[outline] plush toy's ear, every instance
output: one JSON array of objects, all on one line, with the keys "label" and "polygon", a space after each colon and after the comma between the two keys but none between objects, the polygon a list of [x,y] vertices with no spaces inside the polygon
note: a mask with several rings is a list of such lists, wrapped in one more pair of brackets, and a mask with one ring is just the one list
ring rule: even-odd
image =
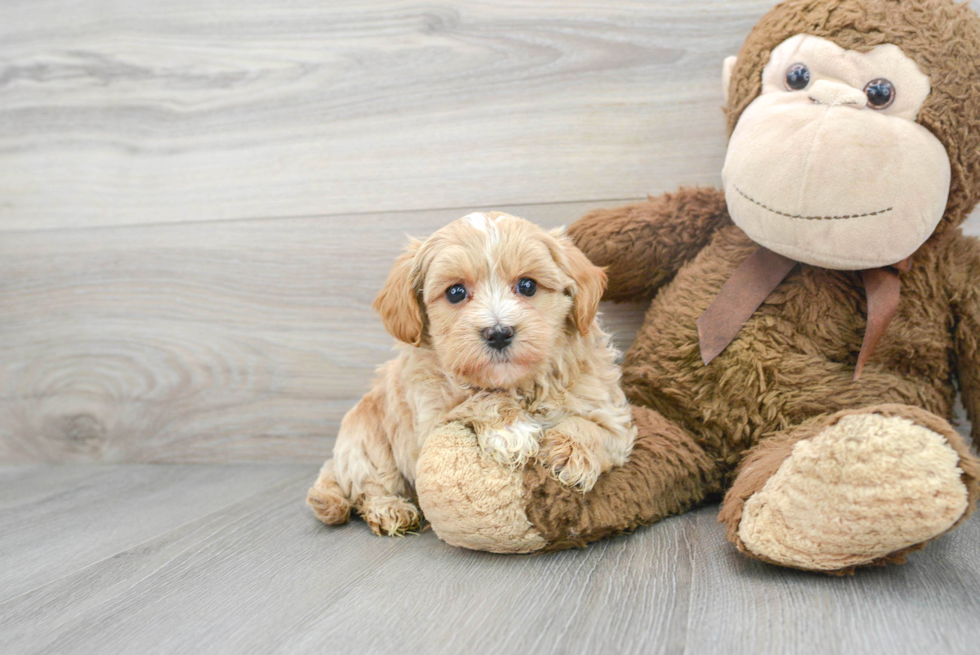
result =
[{"label": "plush toy's ear", "polygon": [[587,335],[597,313],[599,303],[606,287],[607,277],[603,269],[594,265],[572,242],[564,233],[563,228],[550,233],[557,240],[557,248],[552,248],[555,260],[559,266],[574,282],[574,287],[567,290],[573,299],[572,321],[581,335]]},{"label": "plush toy's ear", "polygon": [[384,286],[374,301],[374,308],[380,315],[387,331],[398,340],[419,347],[422,337],[424,316],[420,301],[415,268],[415,258],[423,242],[412,238],[405,251],[398,258],[389,274]]},{"label": "plush toy's ear", "polygon": [[727,106],[728,100],[728,94],[732,72],[737,61],[736,56],[727,56],[723,62],[722,79],[722,86],[724,102]]}]

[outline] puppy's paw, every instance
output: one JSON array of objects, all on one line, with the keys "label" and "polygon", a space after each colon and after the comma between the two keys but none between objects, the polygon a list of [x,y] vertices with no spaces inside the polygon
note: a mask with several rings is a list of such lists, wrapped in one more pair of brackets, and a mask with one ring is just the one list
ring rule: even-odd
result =
[{"label": "puppy's paw", "polygon": [[358,511],[374,533],[380,536],[400,536],[419,529],[421,522],[421,513],[415,505],[403,497],[393,496],[368,496],[360,504]]},{"label": "puppy's paw", "polygon": [[520,420],[501,427],[483,428],[477,430],[478,443],[482,450],[504,466],[517,468],[522,466],[537,454],[539,448],[540,426],[532,421]]},{"label": "puppy's paw", "polygon": [[593,488],[602,472],[611,467],[603,464],[605,457],[557,430],[551,430],[546,433],[542,443],[542,462],[562,484],[586,492]]},{"label": "puppy's paw", "polygon": [[318,483],[308,491],[307,503],[312,508],[315,515],[322,523],[329,525],[338,525],[346,523],[350,517],[351,506],[348,500],[343,494],[340,487],[328,480],[326,484]]}]

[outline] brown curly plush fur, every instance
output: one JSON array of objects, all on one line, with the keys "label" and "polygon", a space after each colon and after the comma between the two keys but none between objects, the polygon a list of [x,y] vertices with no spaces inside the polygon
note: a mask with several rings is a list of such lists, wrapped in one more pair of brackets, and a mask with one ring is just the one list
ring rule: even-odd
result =
[{"label": "brown curly plush fur", "polygon": [[637,527],[683,511],[722,489],[717,469],[712,461],[696,444],[693,436],[653,411],[642,407],[633,407],[634,423],[643,437],[636,442],[628,466],[613,469],[602,476],[590,494],[570,493],[540,464],[529,466],[524,475],[524,496],[527,501],[526,512],[529,521],[548,542],[544,550],[557,550],[577,546],[608,536],[633,530]]},{"label": "brown curly plush fur", "polygon": [[950,290],[950,301],[954,316],[953,331],[955,342],[954,363],[967,414],[972,422],[971,438],[975,449],[980,449],[980,240],[960,238],[950,245],[946,253],[945,267],[949,276],[947,286]]},{"label": "brown curly plush fur", "polygon": [[[964,237],[958,227],[980,197],[980,16],[947,0],[789,0],[766,15],[747,39],[731,78],[728,115],[731,127],[760,90],[761,73],[773,47],[799,32],[824,37],[847,49],[865,51],[881,43],[895,43],[931,77],[932,91],[917,119],[947,148],[954,172],[944,219],[915,257],[911,272],[901,274],[900,306],[858,382],[852,380],[868,318],[862,273],[798,266],[763,303],[724,352],[707,366],[702,364],[696,322],[740,264],[758,247],[731,220],[722,191],[689,188],[624,207],[593,212],[571,227],[569,234],[594,263],[608,269],[607,300],[652,300],[645,321],[624,361],[622,386],[633,403],[638,437],[629,463],[608,472],[585,494],[557,483],[543,466],[532,461],[523,472],[487,470],[473,434],[452,432],[428,438],[420,460],[420,499],[438,535],[459,546],[502,552],[526,552],[578,546],[688,509],[727,490],[720,517],[736,547],[751,556],[789,566],[842,574],[860,566],[897,562],[967,517],[980,497],[980,464],[950,425],[957,383],[973,427],[974,444],[980,444],[980,241]],[[507,491],[484,503],[488,483]]]},{"label": "brown curly plush fur", "polygon": [[[741,262],[758,247],[730,222],[722,192],[711,189],[687,189],[626,207],[590,213],[571,228],[570,235],[595,264],[608,267],[610,300],[653,299],[643,326],[625,359],[623,385],[632,402],[658,412],[660,423],[640,423],[640,441],[671,439],[686,450],[662,461],[656,473],[636,477],[671,477],[675,461],[713,461],[713,468],[696,467],[661,492],[668,500],[624,529],[697,503],[720,483],[730,487],[721,516],[735,545],[746,551],[737,534],[742,504],[778,470],[797,441],[810,438],[842,412],[903,416],[942,435],[959,455],[969,502],[966,516],[977,503],[980,466],[948,424],[958,382],[973,426],[974,443],[980,443],[980,244],[957,229],[980,197],[980,18],[965,6],[942,0],[865,1],[789,0],[765,15],[746,41],[732,75],[727,110],[730,129],[761,88],[761,73],[772,48],[798,32],[822,36],[845,48],[866,51],[879,44],[895,43],[932,79],[932,92],[917,119],[946,146],[954,170],[944,221],[915,257],[912,272],[901,275],[901,306],[859,381],[852,379],[868,318],[861,273],[802,266],[793,271],[747,322],[734,342],[709,367],[701,363],[696,322]],[[560,501],[540,489],[541,502],[532,502],[527,513],[539,530],[553,539],[567,539],[552,528],[563,523],[556,510],[542,510],[542,501],[558,508]],[[899,562],[920,543],[868,563]],[[582,510],[567,510],[568,517],[584,515]],[[536,485],[532,472],[525,484]]]}]

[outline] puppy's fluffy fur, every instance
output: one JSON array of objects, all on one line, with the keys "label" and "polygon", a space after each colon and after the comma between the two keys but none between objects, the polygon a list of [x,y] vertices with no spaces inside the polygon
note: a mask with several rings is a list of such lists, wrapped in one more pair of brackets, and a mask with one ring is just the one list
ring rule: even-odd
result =
[{"label": "puppy's fluffy fur", "polygon": [[[422,242],[413,240],[396,262],[374,305],[389,332],[399,341],[398,356],[381,367],[374,388],[344,417],[331,460],[327,460],[307,498],[317,517],[327,525],[347,522],[352,505],[377,534],[397,535],[419,527],[421,516],[412,499],[417,457],[428,434],[449,421],[460,421],[474,429],[481,448],[505,465],[518,467],[533,457],[543,461],[562,483],[588,491],[603,471],[624,464],[636,439],[628,405],[619,385],[620,374],[609,338],[596,323],[597,307],[605,286],[605,276],[559,230],[549,233],[524,220],[501,213],[474,213],[455,221]],[[485,331],[503,326],[514,330],[511,342],[503,349],[491,347]],[[465,286],[466,298],[453,304],[446,292],[457,284]],[[533,295],[522,293],[518,282],[527,277],[537,284]]]}]

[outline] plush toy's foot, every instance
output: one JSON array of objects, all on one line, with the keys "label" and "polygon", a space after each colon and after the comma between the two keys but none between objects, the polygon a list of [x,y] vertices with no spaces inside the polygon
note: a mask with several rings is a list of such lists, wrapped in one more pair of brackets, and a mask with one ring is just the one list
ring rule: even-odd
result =
[{"label": "plush toy's foot", "polygon": [[437,535],[451,545],[494,552],[519,553],[541,550],[547,542],[528,520],[524,507],[523,471],[510,465],[503,466],[480,446],[476,434],[461,422],[452,422],[436,430],[427,438],[417,465],[416,488],[420,505]]},{"label": "plush toy's foot", "polygon": [[742,551],[765,561],[800,569],[846,573],[861,565],[904,561],[905,555],[952,528],[972,510],[978,494],[978,461],[969,453],[958,434],[945,421],[918,408],[894,405],[843,412],[762,442],[747,455],[725,500],[721,520],[729,526],[729,537]]}]

